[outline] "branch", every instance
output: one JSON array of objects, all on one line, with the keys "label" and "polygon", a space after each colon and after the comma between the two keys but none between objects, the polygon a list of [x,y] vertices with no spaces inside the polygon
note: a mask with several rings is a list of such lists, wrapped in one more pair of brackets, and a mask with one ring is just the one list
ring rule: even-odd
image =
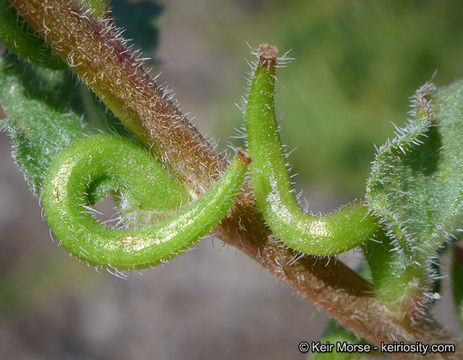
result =
[{"label": "branch", "polygon": [[[135,57],[127,48],[124,40],[118,36],[109,16],[98,20],[83,10],[79,4],[66,0],[8,0],[39,34],[45,38],[58,54],[121,120],[143,144],[164,161],[195,197],[207,191],[213,181],[226,167],[226,163],[180,111],[177,107],[150,78],[143,68],[143,62]],[[374,296],[371,285],[338,261],[324,258],[308,257],[297,259],[297,254],[283,246],[269,231],[257,210],[251,190],[246,184],[231,210],[214,232],[223,241],[240,249],[300,294],[313,302],[340,322],[368,341],[379,346],[381,342],[430,343],[456,343],[457,354],[434,354],[434,359],[452,359],[463,358],[463,347],[432,320],[411,324],[408,320],[395,318]],[[422,355],[406,354],[390,354],[399,359],[419,359]]]}]

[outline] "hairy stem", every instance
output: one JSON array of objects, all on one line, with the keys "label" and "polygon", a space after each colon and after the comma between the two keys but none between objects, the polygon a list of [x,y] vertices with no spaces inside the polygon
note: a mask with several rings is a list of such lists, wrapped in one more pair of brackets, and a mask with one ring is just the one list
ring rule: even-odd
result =
[{"label": "hairy stem", "polygon": [[[203,193],[210,187],[212,179],[217,177],[226,167],[226,162],[221,158],[173,103],[145,72],[142,64],[127,48],[123,40],[118,37],[109,17],[98,20],[83,11],[80,5],[68,0],[9,0],[20,13],[39,34],[43,36],[76,73],[126,125],[143,144],[166,162],[193,195],[197,196]],[[250,188],[245,186],[231,210],[214,232],[219,238],[243,251],[300,294],[310,300],[357,334],[374,344],[399,342],[414,343],[418,341],[425,343],[457,343],[435,323],[431,321],[412,324],[408,321],[394,317],[372,294],[371,285],[339,262],[323,258],[307,257],[298,259],[293,251],[283,247],[266,227],[257,209]],[[457,354],[434,354],[433,359],[463,358],[463,345],[457,344]],[[392,354],[396,359],[413,359],[422,357],[415,354]]]}]

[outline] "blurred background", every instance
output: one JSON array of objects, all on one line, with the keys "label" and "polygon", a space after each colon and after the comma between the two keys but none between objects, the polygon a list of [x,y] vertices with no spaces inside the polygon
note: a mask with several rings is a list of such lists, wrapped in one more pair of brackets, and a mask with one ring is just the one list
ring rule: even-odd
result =
[{"label": "blurred background", "polygon": [[[245,74],[251,70],[244,59],[252,60],[247,43],[254,48],[264,41],[278,46],[281,52],[296,60],[278,71],[278,110],[281,120],[283,141],[289,149],[297,148],[290,158],[297,185],[314,212],[332,209],[354,198],[362,198],[370,164],[374,157],[374,144],[380,145],[393,134],[392,122],[400,126],[406,120],[410,97],[419,86],[432,79],[441,87],[463,76],[463,5],[462,1],[387,0],[286,1],[266,0],[176,0],[137,2],[136,11],[122,0],[112,2],[117,23],[128,28],[127,35],[153,59],[154,72],[162,71],[159,82],[167,81],[175,91],[184,111],[192,114],[201,132],[218,144],[219,150],[243,144],[235,137],[244,120],[235,105],[245,92]],[[296,348],[300,340],[318,340],[327,317],[233,248],[226,247],[218,239],[206,238],[193,250],[154,270],[128,274],[128,280],[121,280],[106,272],[99,272],[72,258],[50,238],[48,227],[43,221],[38,201],[29,190],[11,156],[10,142],[6,133],[0,133],[0,359],[171,359],[305,359]],[[440,322],[454,334],[460,331],[451,313],[451,302],[446,291],[435,311]]]}]

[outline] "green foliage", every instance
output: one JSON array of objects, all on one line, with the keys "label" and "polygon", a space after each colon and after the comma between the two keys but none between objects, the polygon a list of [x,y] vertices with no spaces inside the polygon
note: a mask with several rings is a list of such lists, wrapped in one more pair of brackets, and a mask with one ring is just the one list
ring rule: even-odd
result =
[{"label": "green foliage", "polygon": [[45,42],[24,20],[10,4],[7,0],[0,0],[0,39],[6,47],[24,59],[33,63],[39,65],[54,69],[64,69],[66,65],[52,50]]},{"label": "green foliage", "polygon": [[[43,205],[49,226],[66,249],[79,258],[91,264],[120,269],[146,268],[164,262],[177,255],[211,230],[223,217],[234,200],[242,183],[247,167],[247,161],[240,154],[220,179],[207,193],[195,202],[180,210],[189,200],[188,193],[176,179],[148,151],[136,144],[122,137],[100,134],[85,138],[64,149],[53,163],[47,175],[42,196]],[[145,226],[138,229],[116,229],[107,227],[94,219],[88,208],[106,195],[111,190],[116,190],[121,195],[122,213],[152,212],[149,220],[158,221],[153,225]]]},{"label": "green foliage", "polygon": [[109,1],[111,0],[79,0],[85,8],[86,8],[93,12],[94,16],[98,17],[102,17],[106,12],[108,9]]},{"label": "green foliage", "polygon": [[[16,161],[24,173],[25,177],[35,194],[40,196],[43,180],[52,162],[62,149],[80,138],[98,130],[116,132],[126,136],[130,136],[125,128],[86,87],[76,83],[76,79],[70,70],[56,70],[67,68],[65,64],[17,13],[7,0],[0,0],[0,37],[6,46],[26,61],[6,52],[0,62],[0,98],[8,116],[1,126],[7,129],[13,141],[15,150],[14,155]],[[82,3],[95,11],[95,15],[101,16],[108,3],[103,0],[82,1]]]},{"label": "green foliage", "polygon": [[291,248],[306,254],[314,255],[329,256],[341,253],[358,246],[373,237],[378,230],[376,219],[368,217],[368,209],[359,203],[352,203],[335,213],[324,216],[314,216],[306,214],[300,208],[294,195],[286,166],[286,160],[281,145],[274,110],[274,95],[275,67],[278,61],[276,48],[263,43],[258,50],[260,58],[253,75],[246,106],[246,133],[249,153],[253,161],[251,165],[251,181],[259,208],[268,225],[279,239]]},{"label": "green foliage", "polygon": [[[11,5],[8,0],[0,0],[0,39],[6,47],[24,59],[34,64],[53,69],[66,69],[66,64],[29,25],[18,13]],[[105,0],[80,0],[83,6],[91,10],[96,17],[102,17],[108,8],[108,2]]]},{"label": "green foliage", "polygon": [[[188,202],[189,197],[185,189],[167,171],[163,166],[135,144],[121,138],[98,135],[84,138],[98,126],[108,131],[116,122],[113,116],[105,112],[86,89],[76,92],[73,78],[68,70],[59,72],[34,66],[23,62],[13,55],[7,54],[1,62],[0,93],[4,106],[9,116],[3,125],[8,129],[16,148],[15,157],[35,193],[41,196],[49,225],[66,248],[78,257],[92,264],[120,268],[139,268],[155,265],[174,256],[197,240],[219,222],[233,201],[242,182],[247,164],[240,155],[217,184],[204,197],[182,211],[178,210]],[[89,212],[90,206],[102,199],[111,189],[118,192],[117,200],[124,220],[140,230],[110,229],[97,222]],[[89,121],[82,120],[86,109]],[[119,156],[120,162],[114,162],[114,156]]]},{"label": "green foliage", "polygon": [[[8,116],[1,125],[8,130],[13,141],[15,160],[24,173],[25,177],[35,194],[40,196],[42,183],[51,163],[62,149],[77,140],[96,131],[115,133],[129,137],[133,137],[117,118],[84,86],[78,83],[70,70],[56,70],[56,68],[65,68],[65,64],[56,56],[46,44],[17,13],[7,0],[0,0],[0,36],[5,45],[23,58],[26,62],[7,52],[0,61],[0,98]],[[84,5],[94,10],[99,17],[107,7],[107,2],[102,0],[82,1]],[[157,16],[160,11],[145,11],[143,17],[145,25]],[[148,37],[158,30],[154,26],[144,35]],[[130,13],[130,4],[119,4],[125,8],[124,13]],[[139,7],[134,5],[137,13],[141,12]]]},{"label": "green foliage", "polygon": [[25,177],[35,194],[40,196],[43,180],[52,162],[63,148],[92,131],[89,126],[82,118],[84,110],[78,91],[76,93],[75,80],[69,71],[56,71],[33,65],[20,60],[16,55],[6,53],[0,61],[0,97],[8,118],[0,124],[7,129],[13,141],[15,149],[14,156],[17,163],[24,173]]},{"label": "green foliage", "polygon": [[[188,207],[189,196],[186,190],[163,166],[137,144],[127,139],[132,136],[109,111],[82,85],[77,85],[70,71],[48,69],[25,62],[8,52],[0,62],[0,97],[9,118],[1,124],[11,135],[15,150],[15,158],[35,194],[42,197],[47,220],[58,238],[71,253],[91,264],[124,269],[143,268],[166,261],[188,247],[219,223],[236,197],[249,160],[240,154],[209,192]],[[367,186],[368,208],[359,203],[353,203],[328,216],[310,216],[301,210],[293,193],[274,113],[275,53],[262,55],[253,75],[247,104],[246,127],[249,150],[252,158],[251,181],[259,209],[274,234],[291,249],[312,255],[331,256],[363,244],[370,267],[376,295],[399,317],[406,315],[413,321],[425,313],[430,302],[439,296],[434,286],[440,253],[461,223],[463,208],[462,152],[463,142],[463,80],[442,89],[428,83],[416,92],[409,123],[378,151]],[[355,120],[355,112],[349,113],[353,103],[358,103],[364,118],[366,112],[377,121],[387,94],[391,103],[404,97],[405,90],[394,92],[398,85],[388,83],[391,69],[382,71],[391,61],[377,41],[370,41],[365,48],[359,35],[379,17],[373,13],[378,10],[392,14],[393,21],[378,24],[379,30],[389,28],[390,24],[403,24],[399,9],[408,9],[407,5],[374,5],[367,14],[355,7],[350,14],[358,23],[354,26],[341,15],[345,5],[335,1],[334,5],[320,5],[319,13],[302,34],[295,28],[288,43],[296,45],[296,57],[299,42],[312,51],[314,68],[299,77],[317,84],[310,92],[309,109],[296,109],[299,119],[296,136],[311,151],[300,151],[307,161],[303,167],[317,173],[322,165],[330,170],[348,143],[355,145],[342,156],[344,168],[340,172],[357,182],[357,168],[352,159],[366,160],[368,156],[363,139],[371,130]],[[4,1],[0,0],[0,30],[4,43],[25,60],[52,68],[63,65],[50,50]],[[157,30],[155,20],[162,8],[150,3],[134,4],[114,1],[114,14],[128,29],[129,35],[149,53],[156,46]],[[132,229],[111,229],[96,221],[89,210],[91,206],[112,192],[115,197],[125,224]],[[326,339],[354,342],[353,334],[334,324]],[[414,67],[427,69],[434,61],[421,45],[411,49],[423,56]],[[107,11],[107,2],[82,0],[99,17]],[[322,45],[324,30],[330,26],[340,46]],[[327,46],[335,55],[326,64],[323,56],[313,53],[316,47],[323,49]],[[324,122],[342,119],[342,126],[324,134]],[[453,280],[457,285],[461,279],[461,264],[454,259]],[[299,131],[302,125],[323,134],[319,137]],[[454,284],[454,295],[460,311],[461,295],[458,286]],[[296,6],[290,0],[282,17],[293,13]],[[416,81],[415,75],[411,74],[395,82]],[[292,96],[288,104],[305,97],[306,89],[298,96]],[[94,134],[98,129],[106,133],[118,133],[124,137]],[[334,96],[328,100],[321,94],[334,90]],[[329,116],[322,119],[323,107],[327,107]],[[326,145],[334,148],[333,152],[325,154]],[[421,14],[423,25],[430,20]],[[436,8],[425,4],[428,12]],[[307,156],[314,149],[318,150],[315,155]],[[381,58],[374,65],[370,59]],[[385,49],[392,45],[385,41]]]},{"label": "green foliage", "polygon": [[151,1],[128,2],[121,0],[113,0],[111,3],[112,15],[115,19],[117,25],[125,29],[125,34],[126,38],[132,39],[136,46],[141,48],[141,49],[145,55],[153,56],[158,44],[159,30],[157,24],[157,19],[162,12],[163,8],[162,6]]},{"label": "green foliage", "polygon": [[[393,253],[389,253],[388,273],[389,281],[384,280],[382,287],[388,299],[400,297],[402,304],[410,296],[424,297],[419,301],[426,301],[424,292],[429,292],[433,273],[431,265],[437,257],[437,252],[449,239],[461,223],[463,211],[463,180],[461,176],[463,160],[461,150],[463,146],[463,82],[459,81],[447,87],[438,89],[429,83],[418,90],[414,98],[410,121],[405,128],[398,130],[395,138],[387,143],[379,149],[367,188],[367,195],[370,208],[379,216],[387,230],[387,235],[392,241],[389,246],[393,249]],[[372,270],[374,279],[376,267],[381,266],[376,259]],[[377,257],[380,250],[377,246],[371,257]]]},{"label": "green foliage", "polygon": [[7,114],[7,119],[0,123],[3,128],[7,129],[12,139],[15,150],[14,155],[16,162],[24,173],[27,181],[36,195],[40,196],[43,179],[51,163],[62,149],[77,140],[89,134],[99,131],[119,134],[124,136],[131,137],[128,131],[116,117],[84,86],[78,83],[70,70],[52,70],[23,61],[16,56],[7,52],[0,61],[0,98]]},{"label": "green foliage", "polygon": [[[215,34],[206,38],[220,55],[240,62],[244,39],[254,46],[265,40],[281,48],[291,50],[288,56],[294,59],[287,71],[279,73],[277,87],[278,99],[277,108],[280,113],[282,143],[297,149],[289,158],[301,188],[336,193],[335,200],[345,200],[364,197],[365,181],[370,171],[370,162],[374,160],[375,151],[373,144],[381,145],[391,134],[391,120],[402,126],[408,106],[408,97],[438,71],[435,81],[439,85],[448,84],[461,75],[463,26],[460,15],[463,11],[463,3],[459,0],[433,1],[399,0],[377,1],[364,0],[260,1],[246,12],[240,12],[229,1],[216,0],[207,2],[219,15],[224,7],[231,15],[225,18],[221,16],[213,17],[205,24],[198,24],[204,34]],[[222,120],[216,123],[216,130],[223,138],[241,125],[242,119],[238,111],[233,111],[229,99],[237,99],[242,92],[243,80],[233,76],[237,65],[229,69],[225,67],[220,71],[229,71],[224,89],[220,89],[223,95],[214,100],[215,111],[213,118]],[[242,72],[247,70],[243,64]]]},{"label": "green foliage", "polygon": [[[16,56],[6,53],[0,64],[0,95],[9,118],[2,124],[9,131],[16,149],[15,156],[34,192],[41,197],[49,225],[63,245],[76,256],[92,264],[123,269],[140,268],[156,265],[176,255],[211,230],[223,217],[236,196],[246,171],[248,160],[240,153],[221,178],[206,194],[194,203],[182,209],[190,200],[186,190],[168,171],[163,165],[135,143],[121,137],[98,135],[87,136],[99,128],[110,133],[118,123],[114,116],[107,112],[83,86],[76,91],[74,79],[69,70],[57,71],[38,67],[20,60]],[[131,230],[109,228],[93,219],[90,207],[107,195],[111,191],[116,191],[116,199],[125,223],[136,228]],[[97,16],[104,14],[107,3],[99,1],[86,1],[85,5],[90,6]],[[137,20],[150,18],[143,14]],[[127,130],[120,130],[123,134],[129,136]]]}]

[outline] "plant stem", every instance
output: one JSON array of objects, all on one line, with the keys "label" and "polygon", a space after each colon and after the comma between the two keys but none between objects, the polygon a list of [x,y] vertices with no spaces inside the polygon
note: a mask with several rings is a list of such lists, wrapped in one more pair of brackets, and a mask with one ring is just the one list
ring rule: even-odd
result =
[{"label": "plant stem", "polygon": [[[99,20],[85,13],[79,4],[66,0],[8,0],[39,34],[43,36],[76,73],[124,123],[138,139],[164,161],[194,196],[199,196],[210,187],[212,180],[226,168],[226,163],[214,150],[175,105],[149,77],[144,70],[142,61],[136,59],[117,35],[109,16]],[[219,238],[243,251],[300,294],[313,302],[340,322],[368,341],[379,346],[382,341],[389,343],[397,342],[414,343],[418,341],[429,344],[440,343],[456,343],[457,352],[453,354],[434,354],[432,359],[452,359],[463,358],[463,345],[446,333],[432,320],[411,324],[408,320],[395,318],[373,295],[371,285],[341,263],[333,259],[314,257],[298,258],[293,251],[284,247],[267,229],[258,211],[250,188],[245,185],[231,210],[214,232]],[[390,354],[399,359],[419,359],[422,355],[412,354]]]}]

